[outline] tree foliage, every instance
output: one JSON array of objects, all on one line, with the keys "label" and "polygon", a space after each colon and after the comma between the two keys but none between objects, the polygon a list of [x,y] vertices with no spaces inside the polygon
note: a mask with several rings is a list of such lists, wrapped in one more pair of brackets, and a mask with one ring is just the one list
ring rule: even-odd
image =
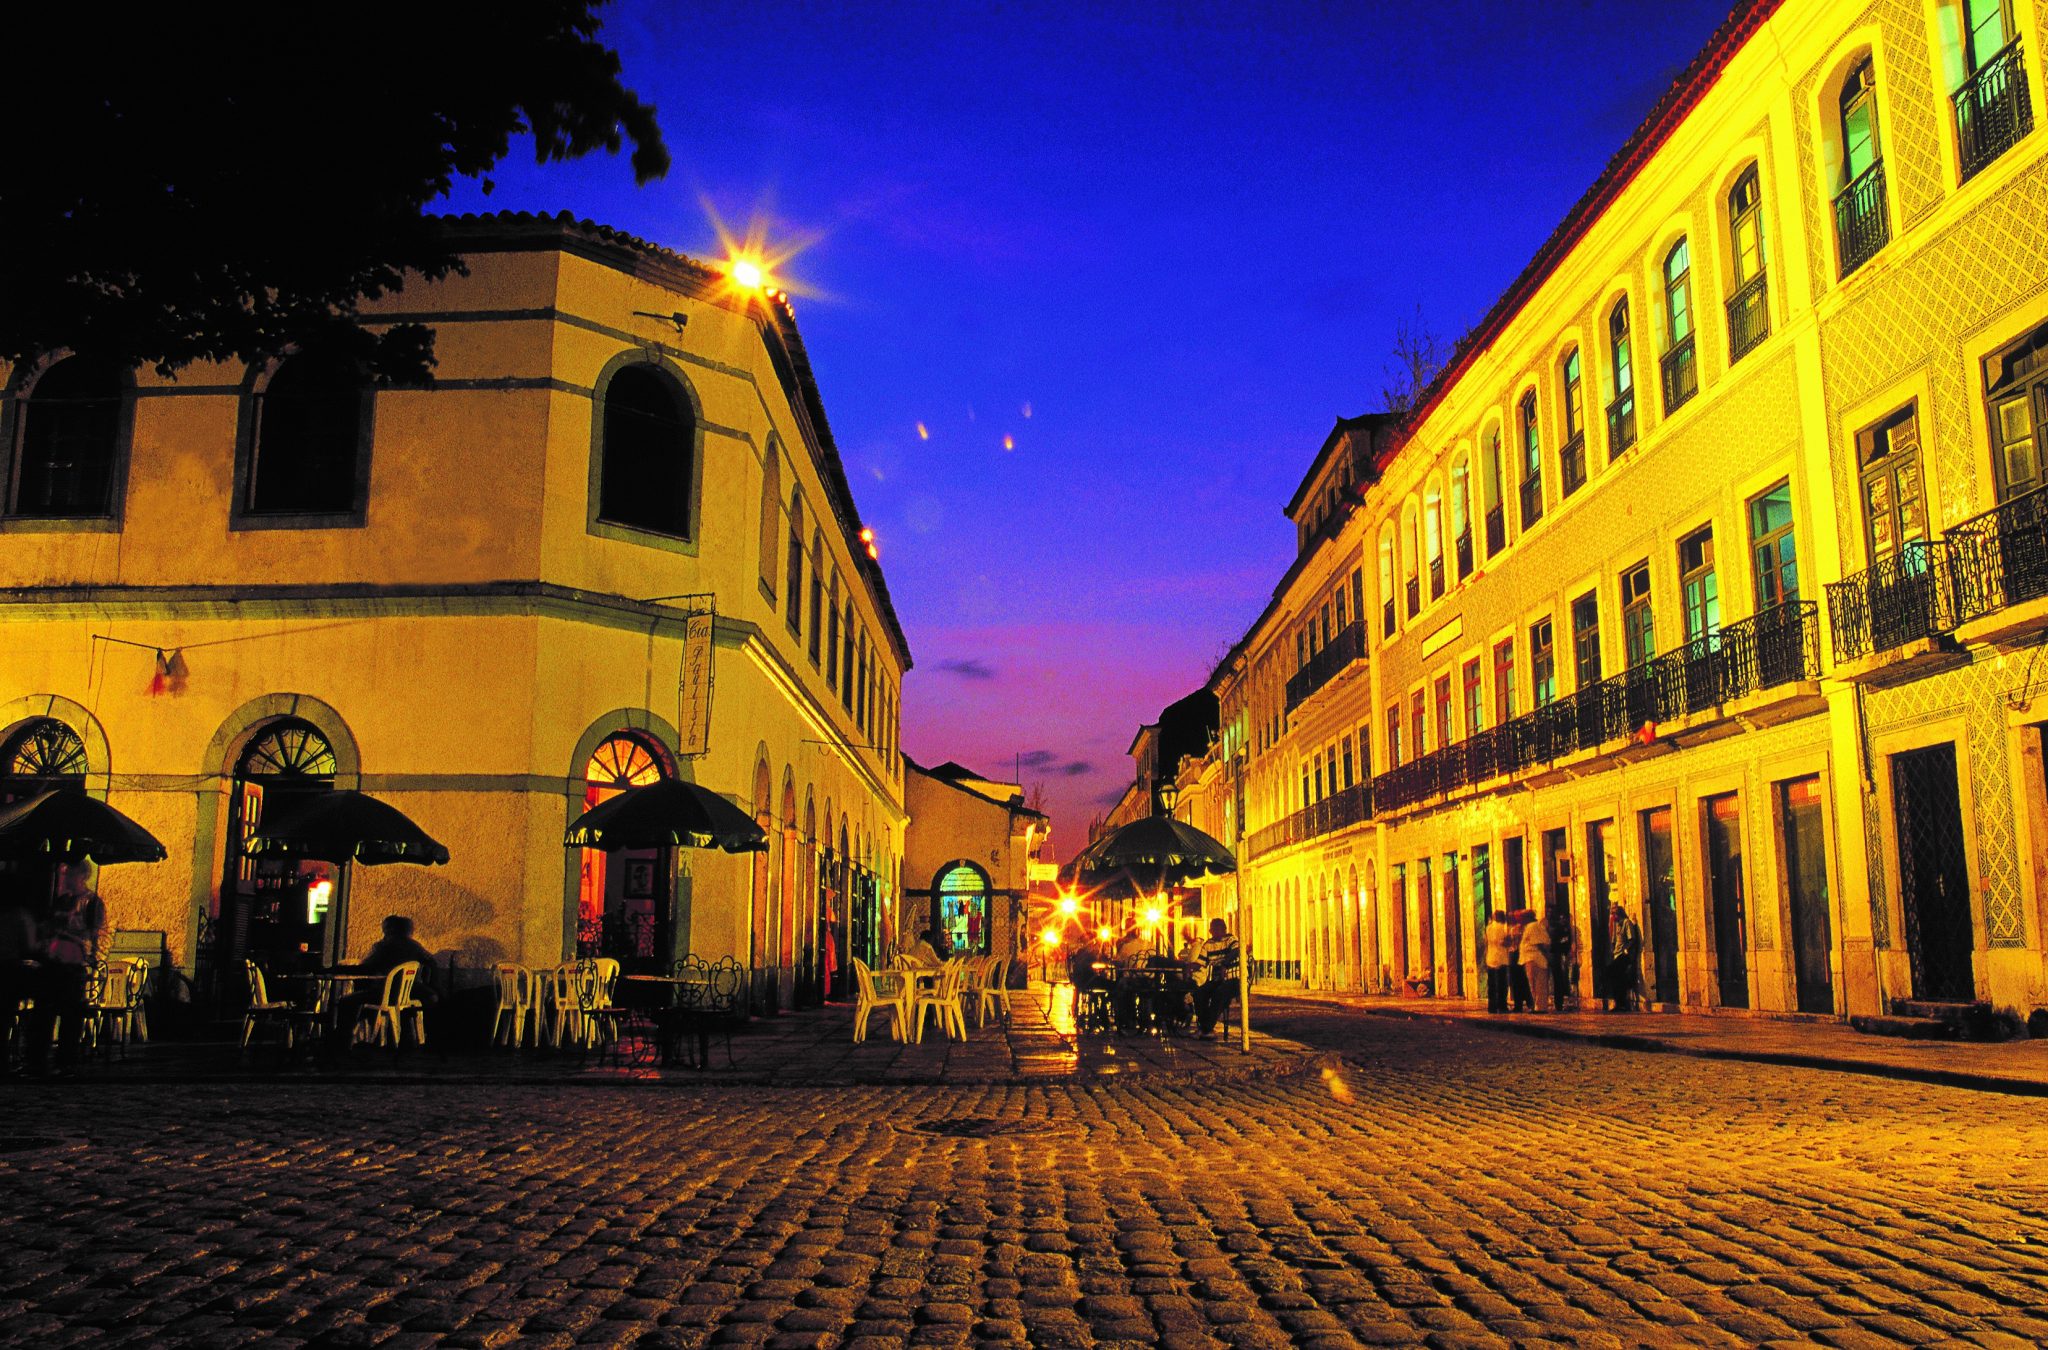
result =
[{"label": "tree foliage", "polygon": [[1418,304],[1414,317],[1399,322],[1388,359],[1384,367],[1383,406],[1386,412],[1404,415],[1414,410],[1420,398],[1449,359],[1452,348],[1429,327]]},{"label": "tree foliage", "polygon": [[16,361],[63,347],[172,372],[195,360],[257,361],[323,330],[344,336],[381,378],[418,378],[432,367],[432,334],[414,325],[369,335],[350,322],[358,299],[397,291],[410,273],[436,279],[459,267],[424,211],[460,177],[487,178],[523,133],[542,163],[631,146],[631,168],[643,184],[669,166],[654,110],[621,83],[619,56],[599,40],[598,0],[372,0],[302,5],[227,0],[198,6],[100,7],[57,2],[9,17],[10,76],[0,86],[10,151],[0,190],[0,356]]}]

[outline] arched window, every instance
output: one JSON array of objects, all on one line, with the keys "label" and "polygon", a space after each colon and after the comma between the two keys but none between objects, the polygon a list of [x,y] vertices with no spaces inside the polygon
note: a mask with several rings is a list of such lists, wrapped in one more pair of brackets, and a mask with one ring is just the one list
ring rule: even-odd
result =
[{"label": "arched window", "polygon": [[1414,499],[1410,498],[1404,505],[1402,548],[1403,583],[1406,602],[1405,613],[1411,619],[1419,613],[1421,606],[1421,593],[1419,575],[1420,546],[1419,509]]},{"label": "arched window", "polygon": [[1853,67],[1841,87],[1839,99],[1838,153],[1842,182],[1834,201],[1839,276],[1846,277],[1881,249],[1890,237],[1873,62],[1867,54]]},{"label": "arched window", "polygon": [[1520,494],[1521,526],[1525,531],[1541,519],[1544,508],[1540,436],[1537,399],[1534,390],[1525,393],[1520,403],[1518,414],[1522,456]]},{"label": "arched window", "polygon": [[1474,565],[1471,520],[1471,492],[1469,461],[1462,451],[1453,463],[1450,479],[1450,497],[1451,527],[1457,574],[1461,579],[1471,574]]},{"label": "arched window", "polygon": [[823,549],[821,531],[814,529],[811,536],[809,574],[810,592],[809,608],[810,618],[808,641],[808,656],[814,668],[819,666],[821,658],[824,595],[823,582]]},{"label": "arched window", "polygon": [[1728,194],[1727,207],[1732,289],[1727,304],[1730,362],[1734,363],[1769,335],[1770,325],[1767,298],[1766,259],[1758,167],[1753,163],[1743,171]]},{"label": "arched window", "polygon": [[1585,483],[1584,395],[1580,351],[1575,345],[1567,351],[1560,364],[1561,398],[1566,439],[1560,450],[1560,495],[1567,498]]},{"label": "arched window", "polygon": [[779,443],[770,439],[763,462],[763,485],[760,501],[759,560],[759,576],[770,603],[774,603],[778,579],[778,528],[781,512],[781,461]]},{"label": "arched window", "polygon": [[825,644],[827,688],[836,691],[840,684],[840,619],[838,574],[835,569],[829,578],[825,613],[827,629]]},{"label": "arched window", "polygon": [[1504,501],[1504,476],[1501,435],[1497,427],[1489,430],[1485,444],[1482,483],[1487,557],[1492,557],[1504,548],[1506,539]]},{"label": "arched window", "polygon": [[603,385],[602,396],[598,517],[606,522],[677,538],[691,537],[695,442],[694,414],[684,390],[656,365],[642,363],[623,366]]},{"label": "arched window", "polygon": [[337,352],[313,349],[284,358],[253,402],[253,452],[248,459],[242,510],[252,516],[360,517],[364,509],[368,477],[368,385],[353,360]]},{"label": "arched window", "polygon": [[1996,159],[2032,129],[2032,112],[2022,51],[2008,0],[1953,0],[1940,8],[1944,28],[1960,18],[1961,33],[1943,35],[1945,65],[1952,70],[1955,86],[1952,101],[1957,138],[1960,175],[1965,182]]},{"label": "arched window", "polygon": [[48,791],[63,789],[83,791],[88,766],[85,748],[78,734],[62,722],[49,718],[38,718],[21,727],[0,750],[0,806],[27,799]]},{"label": "arched window", "polygon": [[1397,629],[1395,537],[1392,521],[1382,524],[1378,546],[1379,566],[1379,591],[1382,608],[1382,639],[1390,639]]},{"label": "arched window", "polygon": [[19,406],[18,456],[7,506],[10,515],[32,518],[91,518],[112,516],[122,434],[123,374],[110,363],[74,356],[57,361],[40,374]]},{"label": "arched window", "polygon": [[1617,458],[1636,442],[1636,421],[1634,400],[1630,324],[1627,300],[1624,296],[1616,302],[1609,314],[1608,322],[1611,386],[1615,393],[1607,408],[1610,459]]},{"label": "arched window", "polygon": [[1672,246],[1664,261],[1664,305],[1667,348],[1662,362],[1664,410],[1667,416],[1692,398],[1699,388],[1694,338],[1688,240],[1682,237]]},{"label": "arched window", "polygon": [[1425,490],[1422,519],[1425,554],[1429,579],[1429,593],[1432,600],[1441,598],[1445,590],[1445,563],[1443,547],[1442,510],[1442,492],[1433,479]]},{"label": "arched window", "polygon": [[803,539],[804,509],[799,489],[793,489],[790,504],[786,544],[785,603],[785,618],[788,631],[801,640],[803,607]]}]

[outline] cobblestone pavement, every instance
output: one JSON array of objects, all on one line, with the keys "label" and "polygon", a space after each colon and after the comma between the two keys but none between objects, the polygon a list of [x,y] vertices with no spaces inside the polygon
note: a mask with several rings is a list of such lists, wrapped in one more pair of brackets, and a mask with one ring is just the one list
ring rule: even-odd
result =
[{"label": "cobblestone pavement", "polygon": [[83,1083],[0,1091],[0,1339],[10,1344],[370,1345],[631,1344],[1437,1345],[2038,1344],[2048,1341],[2048,1118],[2029,1100],[1789,1067],[1714,1063],[1267,1002],[1264,1026],[1347,1054],[1343,1070],[1227,1082],[637,1090],[586,1086]]}]

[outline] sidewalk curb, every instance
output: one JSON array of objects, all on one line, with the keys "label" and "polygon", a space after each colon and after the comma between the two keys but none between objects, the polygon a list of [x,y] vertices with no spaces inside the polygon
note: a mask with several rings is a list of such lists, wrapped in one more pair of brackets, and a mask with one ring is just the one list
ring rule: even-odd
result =
[{"label": "sidewalk curb", "polygon": [[2048,1083],[1962,1070],[1925,1068],[1805,1053],[1686,1045],[1638,1034],[1589,1032],[1531,1022],[1509,1022],[1402,1008],[1357,1006],[1355,1010],[1367,1016],[1473,1027],[1482,1031],[1540,1039],[1574,1042],[1643,1053],[1661,1053],[1708,1060],[1747,1062],[1854,1074],[2016,1096],[2048,1097]]}]

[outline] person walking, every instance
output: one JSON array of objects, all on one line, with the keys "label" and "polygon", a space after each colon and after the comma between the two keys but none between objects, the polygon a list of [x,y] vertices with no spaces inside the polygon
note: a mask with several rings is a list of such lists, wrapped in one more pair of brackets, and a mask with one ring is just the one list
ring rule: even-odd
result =
[{"label": "person walking", "polygon": [[1546,923],[1532,915],[1521,927],[1517,939],[1517,953],[1524,989],[1522,996],[1528,999],[1527,1011],[1540,1011],[1545,979],[1554,980],[1554,972],[1550,972],[1547,954],[1548,928]]},{"label": "person walking", "polygon": [[1642,943],[1640,928],[1624,908],[1617,904],[1611,908],[1610,950],[1612,954],[1607,984],[1614,1012],[1635,1012],[1640,982],[1639,960]]},{"label": "person walking", "polygon": [[1484,932],[1484,957],[1487,971],[1488,1014],[1505,1014],[1508,1010],[1508,968],[1511,960],[1512,930],[1502,910],[1497,907],[1491,910]]},{"label": "person walking", "polygon": [[1576,998],[1578,974],[1575,931],[1568,911],[1559,906],[1548,913],[1550,971],[1554,1007],[1557,1012],[1566,1011],[1568,995]]},{"label": "person walking", "polygon": [[1237,938],[1229,932],[1227,922],[1220,917],[1210,920],[1209,937],[1196,950],[1196,958],[1201,964],[1200,983],[1193,996],[1199,1037],[1207,1040],[1238,991],[1240,948]]},{"label": "person walking", "polygon": [[1521,961],[1521,938],[1524,926],[1531,922],[1533,915],[1529,910],[1510,911],[1508,918],[1510,933],[1508,949],[1508,975],[1510,1011],[1520,1013],[1530,1011],[1532,1000],[1527,973]]},{"label": "person walking", "polygon": [[42,929],[42,962],[36,985],[34,1014],[23,1030],[29,1038],[30,1073],[42,1072],[40,1052],[49,1047],[55,1027],[55,1075],[65,1078],[74,1072],[83,1047],[89,973],[97,957],[107,918],[104,903],[86,882],[84,862],[70,862],[59,866],[56,895]]}]

